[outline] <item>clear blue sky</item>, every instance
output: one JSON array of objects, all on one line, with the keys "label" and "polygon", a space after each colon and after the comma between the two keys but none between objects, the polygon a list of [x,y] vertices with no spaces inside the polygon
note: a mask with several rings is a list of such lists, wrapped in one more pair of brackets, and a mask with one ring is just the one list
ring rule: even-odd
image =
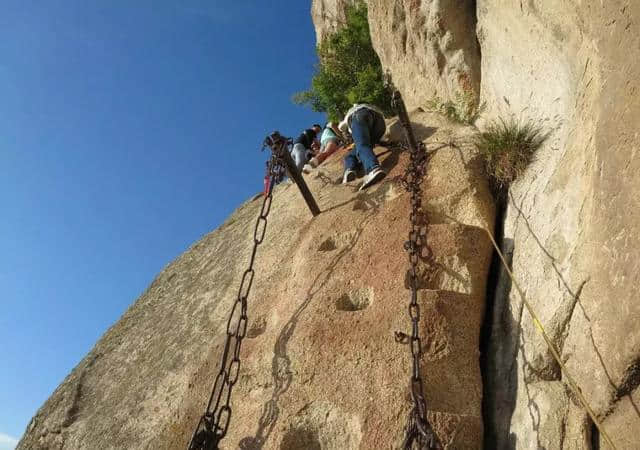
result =
[{"label": "clear blue sky", "polygon": [[310,17],[310,0],[265,1],[221,0],[4,0],[0,19],[0,280],[2,294],[0,320],[0,449],[11,447],[6,436],[19,437],[33,414],[103,333],[145,289],[159,271],[195,241],[221,223],[242,201],[261,190],[265,157],[258,149],[265,135],[274,128],[291,135],[324,117],[290,103],[291,94],[308,86],[315,61],[315,37]]}]

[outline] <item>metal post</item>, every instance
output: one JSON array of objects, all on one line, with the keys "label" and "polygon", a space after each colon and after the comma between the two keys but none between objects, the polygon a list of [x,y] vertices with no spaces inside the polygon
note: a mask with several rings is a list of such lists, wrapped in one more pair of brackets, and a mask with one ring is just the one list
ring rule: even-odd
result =
[{"label": "metal post", "polygon": [[283,162],[291,179],[295,182],[312,214],[314,217],[320,214],[320,210],[304,179],[298,170],[289,152],[290,139],[284,138],[276,131],[267,137],[264,144],[270,146],[272,150]]},{"label": "metal post", "polygon": [[392,96],[393,102],[395,106],[401,123],[405,132],[408,142],[411,151],[417,151],[418,147],[418,144],[414,134],[408,114],[403,100],[399,91],[394,89]]},{"label": "metal post", "polygon": [[302,175],[298,170],[289,152],[285,150],[281,156],[289,175],[297,185],[306,203],[314,217],[320,214],[320,210]]}]

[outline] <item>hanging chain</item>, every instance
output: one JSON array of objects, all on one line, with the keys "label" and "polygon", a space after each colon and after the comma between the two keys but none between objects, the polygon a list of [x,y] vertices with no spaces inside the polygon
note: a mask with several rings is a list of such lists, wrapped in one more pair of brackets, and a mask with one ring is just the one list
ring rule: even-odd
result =
[{"label": "hanging chain", "polygon": [[408,274],[409,287],[411,291],[411,296],[408,311],[412,324],[412,331],[409,340],[412,362],[412,371],[410,379],[410,389],[413,402],[413,406],[408,418],[405,430],[405,436],[402,448],[406,450],[410,450],[416,447],[421,450],[429,450],[442,449],[440,444],[427,418],[422,377],[421,378],[420,365],[422,352],[419,326],[420,318],[420,309],[418,301],[418,280],[417,267],[425,242],[421,233],[422,207],[422,198],[421,183],[425,173],[426,151],[423,143],[417,143],[408,116],[405,105],[399,92],[394,89],[392,98],[393,103],[405,132],[410,151],[410,160],[402,180],[402,185],[410,194],[411,207],[409,240],[405,243],[404,248],[408,252],[410,267]]},{"label": "hanging chain", "polygon": [[243,274],[237,296],[228,319],[226,330],[227,334],[219,370],[204,414],[202,415],[189,444],[188,450],[218,450],[220,442],[226,434],[229,426],[232,412],[230,404],[232,389],[239,379],[240,359],[240,352],[242,341],[246,334],[248,318],[247,313],[247,298],[252,286],[255,274],[254,265],[257,249],[264,239],[267,225],[267,219],[271,207],[274,186],[283,179],[284,170],[281,158],[282,152],[286,151],[291,139],[282,138],[277,131],[266,138],[263,148],[269,147],[271,151],[271,157],[267,164],[267,170],[269,178],[269,187],[264,197],[261,210],[254,229],[253,246],[248,267]]}]

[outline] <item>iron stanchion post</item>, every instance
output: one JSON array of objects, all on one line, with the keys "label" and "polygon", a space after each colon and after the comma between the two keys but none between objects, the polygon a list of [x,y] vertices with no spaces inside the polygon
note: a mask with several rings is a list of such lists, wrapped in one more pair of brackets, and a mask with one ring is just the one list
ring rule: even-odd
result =
[{"label": "iron stanchion post", "polygon": [[302,175],[298,170],[289,152],[285,150],[282,155],[282,159],[287,169],[289,175],[297,185],[306,203],[314,217],[320,214],[320,210]]}]

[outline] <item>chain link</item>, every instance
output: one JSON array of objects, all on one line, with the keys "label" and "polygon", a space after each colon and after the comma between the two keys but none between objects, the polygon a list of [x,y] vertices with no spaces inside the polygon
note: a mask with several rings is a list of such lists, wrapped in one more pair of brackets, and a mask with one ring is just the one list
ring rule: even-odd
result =
[{"label": "chain link", "polygon": [[230,404],[232,389],[239,379],[240,363],[240,349],[247,330],[248,321],[247,308],[247,299],[251,289],[255,275],[254,264],[258,247],[264,240],[267,224],[267,220],[271,207],[274,186],[281,181],[285,172],[282,161],[281,156],[290,144],[290,139],[286,139],[275,132],[264,141],[263,149],[268,146],[271,150],[271,157],[267,165],[267,173],[270,180],[268,189],[264,197],[260,213],[255,225],[253,239],[253,246],[248,266],[242,276],[236,299],[229,315],[226,330],[226,338],[220,366],[205,412],[201,417],[188,446],[188,450],[217,450],[229,427],[232,411]]},{"label": "chain link", "polygon": [[[426,149],[423,143],[417,143],[411,127],[405,105],[399,92],[394,90],[392,99],[401,123],[404,129],[410,152],[410,161],[402,178],[402,185],[410,194],[411,211],[409,216],[410,222],[409,238],[404,247],[408,253],[410,268],[408,272],[408,286],[411,291],[408,313],[412,323],[411,336],[406,336],[409,344],[412,360],[412,369],[409,386],[413,403],[405,429],[405,435],[402,448],[408,450],[415,448],[422,450],[433,450],[442,448],[427,418],[424,390],[420,367],[422,348],[419,325],[420,319],[420,307],[418,301],[418,279],[417,266],[424,247],[426,243],[420,230],[425,226],[422,211],[422,198],[421,183],[425,173]],[[400,340],[403,336],[397,334],[396,339]]]}]

